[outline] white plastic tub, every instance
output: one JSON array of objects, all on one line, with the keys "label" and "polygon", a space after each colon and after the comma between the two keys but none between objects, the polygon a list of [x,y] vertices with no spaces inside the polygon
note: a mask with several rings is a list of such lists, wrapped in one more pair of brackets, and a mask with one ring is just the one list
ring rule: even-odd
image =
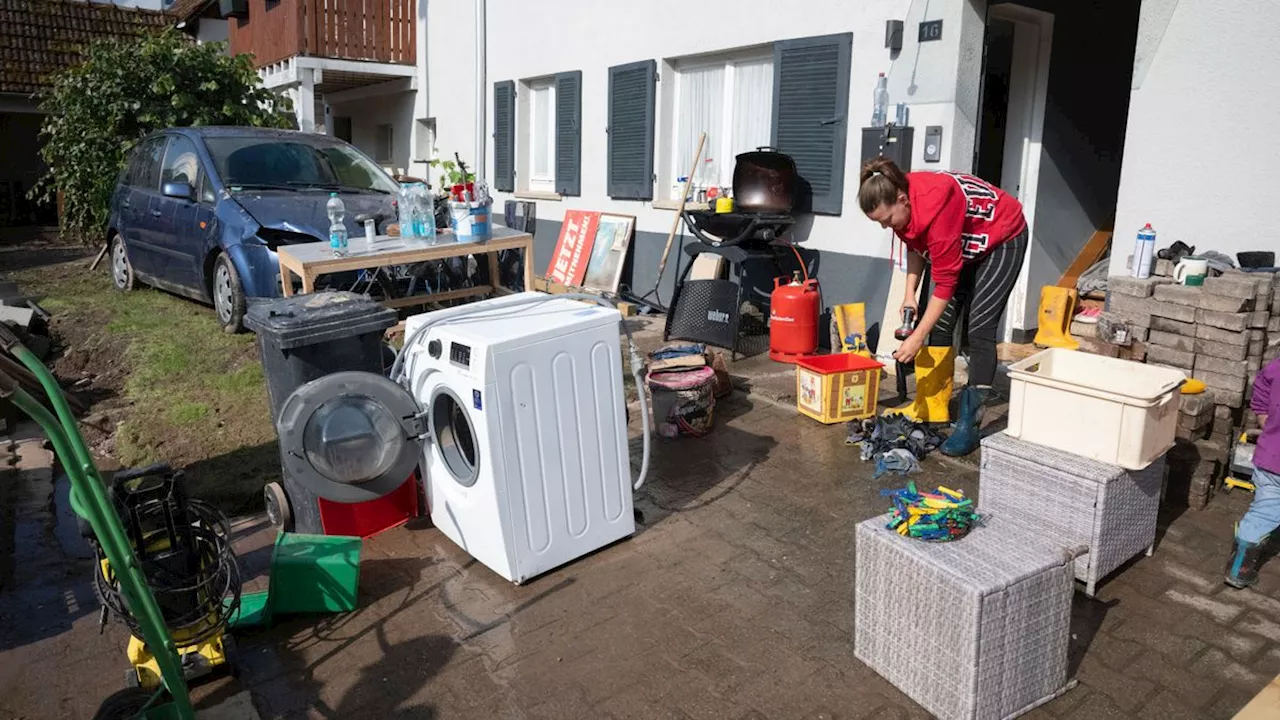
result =
[{"label": "white plastic tub", "polygon": [[1008,435],[1130,470],[1142,470],[1172,447],[1175,441],[1178,409],[1177,394],[1186,376],[1179,370],[1062,349],[1048,349],[1010,366],[1011,384]]}]

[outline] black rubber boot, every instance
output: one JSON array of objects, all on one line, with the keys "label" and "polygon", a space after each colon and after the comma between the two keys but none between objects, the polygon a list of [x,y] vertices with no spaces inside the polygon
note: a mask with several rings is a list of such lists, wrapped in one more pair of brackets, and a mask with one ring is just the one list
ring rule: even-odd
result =
[{"label": "black rubber boot", "polygon": [[1262,543],[1248,543],[1235,539],[1233,545],[1232,552],[1227,565],[1224,582],[1233,587],[1240,589],[1251,587],[1257,583],[1262,556]]}]

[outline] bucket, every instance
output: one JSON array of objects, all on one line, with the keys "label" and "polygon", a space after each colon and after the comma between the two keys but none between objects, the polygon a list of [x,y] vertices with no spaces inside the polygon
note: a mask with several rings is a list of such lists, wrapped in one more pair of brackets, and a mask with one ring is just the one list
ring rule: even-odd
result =
[{"label": "bucket", "polygon": [[712,428],[715,400],[714,394],[715,372],[711,367],[703,366],[694,368],[649,373],[646,379],[652,400],[653,417],[660,435],[671,438],[681,435],[700,437],[707,434]]},{"label": "bucket", "polygon": [[481,203],[467,203],[449,202],[453,231],[458,242],[475,242],[486,241],[492,237],[491,209],[492,200]]}]

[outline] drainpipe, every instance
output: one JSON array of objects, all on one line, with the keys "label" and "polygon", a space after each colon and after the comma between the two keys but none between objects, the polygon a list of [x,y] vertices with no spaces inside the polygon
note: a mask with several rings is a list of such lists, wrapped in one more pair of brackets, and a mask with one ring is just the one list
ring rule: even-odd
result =
[{"label": "drainpipe", "polygon": [[484,182],[486,165],[487,133],[486,103],[487,93],[486,68],[486,0],[476,0],[476,60],[476,109],[475,114],[476,128],[474,161],[473,165],[477,184]]}]

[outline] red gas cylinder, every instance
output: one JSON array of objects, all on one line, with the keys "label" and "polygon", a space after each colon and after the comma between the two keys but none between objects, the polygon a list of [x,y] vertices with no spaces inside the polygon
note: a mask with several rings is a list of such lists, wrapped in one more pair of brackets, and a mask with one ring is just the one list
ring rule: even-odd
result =
[{"label": "red gas cylinder", "polygon": [[779,362],[794,363],[798,358],[815,353],[818,345],[817,329],[820,307],[820,298],[817,281],[813,279],[801,280],[801,274],[797,271],[790,283],[783,284],[787,279],[783,277],[775,278],[775,288],[771,295],[770,324],[770,358]]}]

